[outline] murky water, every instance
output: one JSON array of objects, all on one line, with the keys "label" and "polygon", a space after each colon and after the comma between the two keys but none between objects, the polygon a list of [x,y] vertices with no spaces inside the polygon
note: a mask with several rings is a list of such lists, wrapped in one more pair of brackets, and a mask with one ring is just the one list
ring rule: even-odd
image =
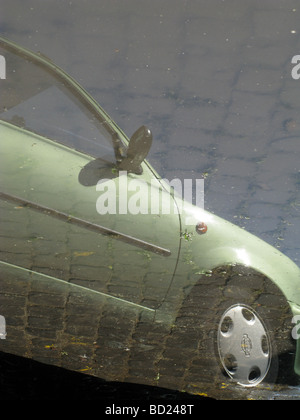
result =
[{"label": "murky water", "polygon": [[154,141],[149,160],[161,175],[169,179],[205,178],[205,209],[237,224],[265,240],[282,251],[300,265],[300,162],[300,81],[292,78],[292,57],[300,53],[300,9],[298,0],[118,0],[47,0],[10,0],[1,5],[0,26],[1,34],[31,49],[44,53],[82,83],[124,130],[130,136],[139,125],[146,124],[153,130]]}]

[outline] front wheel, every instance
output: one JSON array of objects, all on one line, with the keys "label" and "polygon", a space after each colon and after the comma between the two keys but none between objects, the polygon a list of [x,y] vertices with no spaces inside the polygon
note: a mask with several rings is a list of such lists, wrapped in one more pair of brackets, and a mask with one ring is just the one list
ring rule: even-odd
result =
[{"label": "front wheel", "polygon": [[[252,307],[241,304],[235,304],[227,309],[222,316],[218,326],[217,339],[218,356],[222,367],[230,379],[241,385],[247,387],[252,387],[261,383],[275,367],[271,364],[275,362],[273,356],[274,350],[268,329],[258,314]],[[275,368],[277,372],[277,366]]]},{"label": "front wheel", "polygon": [[271,385],[276,383],[293,385],[295,377],[294,372],[294,360],[296,343],[292,338],[291,332],[293,327],[292,320],[293,316],[286,298],[277,286],[265,276],[249,268],[237,265],[218,268],[208,275],[202,277],[189,293],[180,310],[168,344],[183,346],[182,353],[178,351],[173,363],[185,365],[184,385],[208,382],[223,387],[224,383],[241,385],[243,387],[255,387],[261,384]]},{"label": "front wheel", "polygon": [[[218,309],[216,313],[216,327],[213,335],[215,355],[224,374],[230,380],[244,387],[254,387],[262,383],[270,385],[275,383],[292,384],[295,349],[295,342],[292,338],[292,314],[288,302],[277,286],[266,277],[248,268],[232,267],[228,277],[228,272],[222,272],[226,282],[220,289],[222,296],[219,300]],[[210,331],[211,326],[207,325]]]}]

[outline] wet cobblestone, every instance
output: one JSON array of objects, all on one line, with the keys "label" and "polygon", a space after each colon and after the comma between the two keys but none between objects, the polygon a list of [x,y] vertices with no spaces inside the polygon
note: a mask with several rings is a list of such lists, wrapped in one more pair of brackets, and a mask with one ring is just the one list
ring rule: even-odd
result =
[{"label": "wet cobblestone", "polygon": [[[54,1],[44,3],[42,9],[38,0],[31,0],[25,6],[23,0],[12,0],[3,5],[0,21],[0,30],[2,34],[30,48],[44,52],[81,82],[129,135],[143,123],[152,128],[155,139],[149,160],[161,175],[169,179],[199,178],[205,176],[205,205],[207,209],[243,227],[283,251],[298,264],[300,260],[299,233],[300,220],[299,171],[299,141],[300,131],[299,108],[299,83],[291,79],[291,57],[299,53],[300,44],[299,31],[299,6],[297,0],[228,0],[183,0],[157,1],[140,0],[88,1],[83,6],[78,3]],[[50,325],[65,322],[61,316],[67,298],[42,291],[32,291],[28,294],[24,284],[11,309],[11,317],[16,324],[13,334],[24,339],[23,344],[26,352],[27,344],[20,327],[24,318],[22,311],[25,301],[29,304],[27,331],[34,335],[35,330],[42,327],[45,333],[43,344],[48,346],[55,335]],[[8,247],[23,249],[18,258],[23,260],[25,266],[32,266],[32,252],[38,248],[43,258],[35,264],[46,273],[71,273],[72,282],[83,286],[82,271],[84,267],[79,257],[73,255],[71,272],[64,258],[70,251],[61,237],[57,238],[55,259],[48,255],[49,243],[36,237],[24,251],[23,239],[6,239]],[[145,324],[140,323],[138,332],[132,333],[132,338],[139,346],[128,365],[142,363],[147,348],[148,376],[157,375],[152,362],[159,356],[152,347],[160,334],[155,331],[148,332],[147,343],[142,342]],[[80,318],[87,307],[76,300],[76,296],[70,296],[68,304],[69,323],[65,331],[70,337],[76,333],[89,335],[91,331],[85,329],[74,331],[74,320]],[[172,347],[160,362],[162,374],[169,371],[172,358]],[[112,291],[120,287],[116,277],[103,267]],[[1,290],[1,298],[7,308],[12,285],[8,283],[5,291]],[[200,372],[209,374],[209,360],[195,363]],[[116,358],[127,351],[111,337]],[[39,317],[38,305],[48,302],[49,310],[47,316]],[[102,323],[107,329],[115,323],[116,319],[104,317]],[[7,219],[1,226],[1,233],[11,229]],[[121,291],[125,297],[133,293],[131,285]],[[89,259],[91,277],[96,264],[91,255]],[[94,321],[92,305],[88,313],[91,329]],[[286,391],[279,390],[276,399],[284,398]],[[173,369],[174,377],[181,377],[181,370]],[[19,232],[24,233],[24,227],[20,223]],[[130,331],[119,327],[119,333]],[[71,252],[81,252],[87,249],[76,249]],[[185,352],[184,341],[180,351]]]}]

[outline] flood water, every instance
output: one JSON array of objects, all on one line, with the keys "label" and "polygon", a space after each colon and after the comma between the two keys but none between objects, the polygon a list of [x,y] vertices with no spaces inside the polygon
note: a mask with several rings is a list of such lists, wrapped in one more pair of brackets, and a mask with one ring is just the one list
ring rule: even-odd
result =
[{"label": "flood water", "polygon": [[95,98],[129,136],[143,123],[153,130],[154,140],[149,160],[159,174],[168,179],[205,179],[205,208],[210,211],[244,228],[279,249],[300,265],[300,81],[292,78],[292,58],[300,53],[300,8],[298,0],[49,0],[11,0],[2,2],[0,12],[0,34],[33,50],[42,52],[79,81]]}]

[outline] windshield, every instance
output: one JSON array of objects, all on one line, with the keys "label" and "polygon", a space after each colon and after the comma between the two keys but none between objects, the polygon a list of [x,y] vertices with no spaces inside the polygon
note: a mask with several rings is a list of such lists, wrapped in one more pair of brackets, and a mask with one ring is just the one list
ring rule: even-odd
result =
[{"label": "windshield", "polygon": [[30,131],[34,132],[79,151],[104,160],[114,163],[121,154],[122,144],[115,130],[103,116],[92,105],[84,91],[76,88],[76,84],[52,64],[48,65],[43,58],[28,55],[14,47],[8,45],[0,38],[0,55],[5,57],[7,69],[6,80],[1,80],[0,91],[0,119]]}]

